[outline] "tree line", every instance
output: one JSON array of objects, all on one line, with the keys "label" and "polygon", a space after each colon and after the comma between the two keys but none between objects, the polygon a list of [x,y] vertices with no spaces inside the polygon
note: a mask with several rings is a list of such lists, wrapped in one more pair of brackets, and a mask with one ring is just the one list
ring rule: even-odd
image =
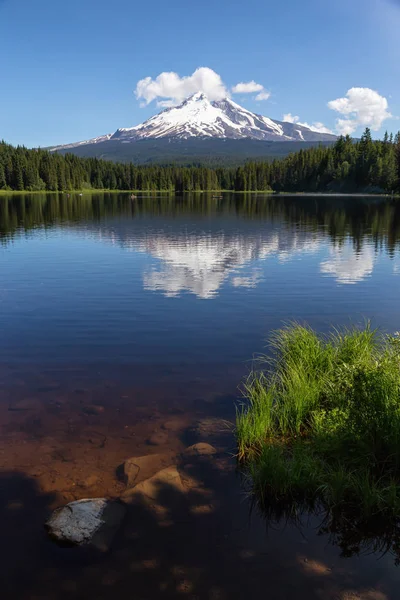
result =
[{"label": "tree line", "polygon": [[400,132],[394,137],[386,133],[383,140],[372,140],[371,131],[367,128],[359,141],[354,141],[348,136],[341,136],[332,147],[318,146],[298,151],[282,159],[248,162],[236,168],[198,166],[154,165],[148,166],[116,163],[95,158],[80,158],[71,153],[63,155],[40,149],[28,149],[21,146],[15,147],[0,141],[0,190],[41,191],[62,191],[88,189],[129,190],[161,190],[177,192],[211,190],[313,192],[400,192]]}]

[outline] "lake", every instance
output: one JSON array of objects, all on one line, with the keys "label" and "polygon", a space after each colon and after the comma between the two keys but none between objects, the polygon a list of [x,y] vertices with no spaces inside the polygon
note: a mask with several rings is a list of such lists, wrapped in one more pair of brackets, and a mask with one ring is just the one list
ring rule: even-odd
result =
[{"label": "lake", "polygon": [[[384,198],[225,194],[221,200],[206,194],[174,196],[147,193],[132,202],[128,194],[97,194],[89,195],[0,195],[0,399],[1,455],[0,516],[6,542],[2,544],[0,570],[3,598],[107,598],[134,593],[142,599],[188,597],[214,600],[227,598],[344,599],[386,600],[396,598],[400,579],[392,554],[371,553],[368,548],[355,548],[347,559],[328,535],[318,535],[321,525],[313,518],[303,520],[301,528],[278,523],[271,527],[250,507],[235,469],[233,424],[236,404],[241,400],[239,387],[250,370],[252,358],[264,351],[269,333],[291,319],[308,323],[320,331],[371,319],[374,325],[390,332],[400,330],[400,202]],[[103,496],[118,497],[125,489],[116,469],[129,457],[164,451],[179,452],[194,441],[209,441],[220,451],[221,473],[202,479],[209,509],[170,515],[168,528],[131,515],[117,538],[110,554],[98,561],[77,560],[73,550],[56,547],[47,537],[42,527],[51,509],[77,498]],[[161,434],[162,443],[148,444],[153,435]]]}]

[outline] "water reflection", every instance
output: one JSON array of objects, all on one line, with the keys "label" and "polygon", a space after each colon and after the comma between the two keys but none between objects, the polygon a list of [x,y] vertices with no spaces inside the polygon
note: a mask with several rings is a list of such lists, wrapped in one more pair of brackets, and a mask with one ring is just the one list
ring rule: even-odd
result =
[{"label": "water reflection", "polygon": [[265,521],[267,530],[281,527],[283,522],[288,526],[294,526],[303,532],[311,522],[313,527],[319,536],[326,535],[330,543],[340,549],[342,557],[349,558],[355,556],[376,554],[380,559],[387,553],[396,566],[400,566],[400,528],[397,518],[385,518],[380,515],[375,515],[368,519],[363,519],[353,512],[345,513],[342,506],[327,510],[320,506],[307,501],[289,500],[285,502],[257,501],[253,497],[250,505],[251,511],[255,510]]},{"label": "water reflection", "polygon": [[329,251],[330,255],[329,259],[321,262],[320,267],[321,273],[335,278],[337,282],[345,284],[355,284],[362,281],[367,277],[372,275],[376,258],[376,253],[371,246],[365,246],[358,253],[349,243],[344,247],[332,246]]},{"label": "water reflection", "polygon": [[[145,290],[159,292],[170,297],[189,292],[201,299],[214,298],[226,283],[233,288],[254,288],[264,280],[268,273],[268,259],[284,263],[315,255],[314,270],[342,284],[358,284],[372,275],[379,252],[385,251],[393,259],[400,240],[400,203],[383,199],[308,197],[266,197],[231,195],[217,201],[206,194],[181,198],[169,197],[140,198],[133,204],[127,194],[94,195],[81,197],[51,196],[17,196],[2,198],[0,205],[0,238],[4,243],[33,229],[50,229],[56,226],[78,229],[79,233],[121,246],[125,249],[144,254],[154,260],[143,267],[142,282]],[[395,262],[393,272],[399,272]]]},{"label": "water reflection", "polygon": [[209,299],[215,296],[226,280],[234,287],[254,288],[263,278],[262,268],[251,266],[275,255],[286,261],[298,253],[318,250],[318,242],[310,243],[305,236],[281,230],[277,232],[234,234],[219,232],[206,234],[197,232],[170,236],[154,233],[142,245],[138,244],[137,249],[142,250],[159,260],[159,264],[145,272],[143,279],[145,289],[162,292],[169,296],[175,296],[184,291],[188,291],[203,299]]}]

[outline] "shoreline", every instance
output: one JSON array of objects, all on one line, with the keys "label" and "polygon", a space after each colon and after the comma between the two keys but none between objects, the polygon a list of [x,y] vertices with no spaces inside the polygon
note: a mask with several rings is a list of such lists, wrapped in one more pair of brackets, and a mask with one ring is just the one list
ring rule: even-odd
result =
[{"label": "shoreline", "polygon": [[0,196],[17,195],[62,195],[60,196],[81,194],[85,196],[97,194],[139,194],[141,197],[144,194],[158,194],[178,196],[191,194],[195,195],[202,194],[232,194],[255,195],[259,194],[273,196],[327,197],[350,197],[361,198],[365,197],[376,198],[385,198],[394,199],[400,198],[400,194],[349,192],[337,192],[278,192],[271,190],[249,190],[245,191],[231,190],[203,190],[178,192],[171,190],[119,190],[96,189],[92,190],[81,190],[59,191],[42,190],[40,191],[14,190],[0,190]]}]

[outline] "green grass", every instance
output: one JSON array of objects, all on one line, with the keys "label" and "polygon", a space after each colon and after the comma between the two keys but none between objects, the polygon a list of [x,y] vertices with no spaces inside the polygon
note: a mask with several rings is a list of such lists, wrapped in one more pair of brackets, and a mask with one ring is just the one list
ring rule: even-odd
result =
[{"label": "green grass", "polygon": [[400,337],[380,334],[367,323],[363,328],[335,330],[326,336],[319,335],[308,327],[293,323],[274,333],[270,340],[270,358],[260,357],[255,370],[243,387],[246,400],[237,412],[236,427],[239,460],[251,484],[251,489],[262,508],[277,502],[285,503],[296,502],[306,506],[321,505],[332,514],[365,520],[382,516],[396,519],[400,513]]}]

